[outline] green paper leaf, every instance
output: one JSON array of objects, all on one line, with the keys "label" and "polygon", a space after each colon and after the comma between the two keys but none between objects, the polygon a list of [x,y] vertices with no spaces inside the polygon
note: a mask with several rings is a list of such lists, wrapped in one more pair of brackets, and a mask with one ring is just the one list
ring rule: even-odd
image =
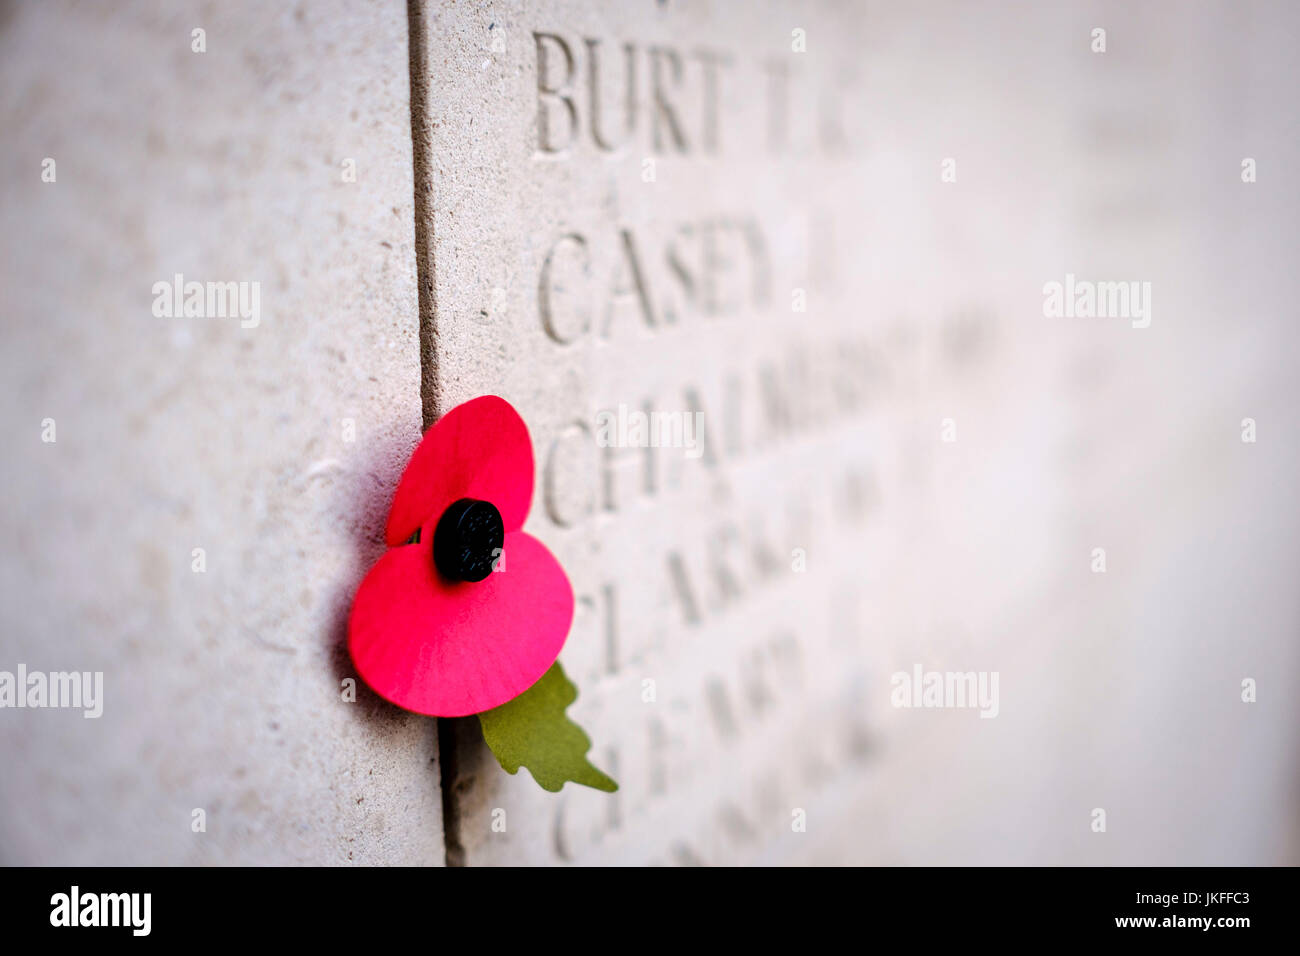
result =
[{"label": "green paper leaf", "polygon": [[525,765],[538,784],[547,791],[558,792],[567,780],[607,792],[617,791],[617,783],[590,763],[585,757],[592,743],[583,730],[566,716],[565,711],[577,698],[577,690],[557,661],[530,689],[504,704],[478,715],[485,740],[504,769],[512,775]]}]

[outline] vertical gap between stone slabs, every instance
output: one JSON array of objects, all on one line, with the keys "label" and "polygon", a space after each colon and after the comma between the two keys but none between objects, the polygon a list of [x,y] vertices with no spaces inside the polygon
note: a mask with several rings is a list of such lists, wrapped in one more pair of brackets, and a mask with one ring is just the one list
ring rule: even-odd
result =
[{"label": "vertical gap between stone slabs", "polygon": [[[422,423],[426,430],[442,412],[435,345],[436,313],[433,248],[433,192],[432,147],[428,97],[427,54],[427,30],[423,0],[407,0],[411,125],[413,149],[415,250],[417,270]],[[439,765],[446,866],[464,866],[465,856],[460,834],[460,813],[454,785],[458,776],[457,739],[454,720],[435,718]]]},{"label": "vertical gap between stone slabs", "polygon": [[421,363],[421,392],[423,427],[427,429],[442,412],[435,344],[436,320],[436,294],[434,277],[433,226],[433,167],[431,125],[428,100],[427,45],[424,0],[408,0],[409,62],[411,121],[413,146],[415,239],[418,291],[419,326],[419,343]]}]

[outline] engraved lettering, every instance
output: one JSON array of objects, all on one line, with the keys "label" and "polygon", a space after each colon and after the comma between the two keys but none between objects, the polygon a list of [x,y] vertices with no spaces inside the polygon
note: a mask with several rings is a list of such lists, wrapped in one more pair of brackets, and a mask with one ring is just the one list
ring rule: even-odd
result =
[{"label": "engraved lettering", "polygon": [[[574,141],[578,126],[578,112],[572,96],[562,91],[570,88],[574,72],[574,59],[571,49],[564,39],[554,34],[534,32],[537,68],[537,124],[538,148],[544,153],[561,153]],[[553,121],[557,108],[566,119],[563,124]],[[557,65],[562,63],[561,76],[553,77]],[[566,131],[560,133],[561,125]]]},{"label": "engraved lettering", "polygon": [[703,147],[706,152],[715,153],[719,152],[719,128],[720,72],[723,67],[730,65],[731,59],[723,53],[701,50],[694,54],[702,66],[703,99],[702,134]]},{"label": "engraved lettering", "polygon": [[[566,292],[575,286],[585,288],[585,284],[576,281],[580,275],[590,275],[590,260],[585,238],[578,233],[569,233],[560,237],[549,250],[540,269],[538,288],[538,307],[543,327],[549,338],[561,345],[571,344],[588,332],[591,326],[591,315],[589,307],[579,305],[582,296],[564,296]],[[557,306],[557,302],[569,302],[568,307]]]},{"label": "engraved lettering", "polygon": [[623,106],[623,130],[621,138],[617,140],[608,137],[603,128],[603,112],[601,100],[600,60],[597,51],[600,41],[586,38],[591,131],[593,140],[600,149],[612,152],[629,141],[635,130],[637,110],[636,99],[636,64],[634,46],[629,43],[623,45],[624,59]]},{"label": "engraved lettering", "polygon": [[[667,48],[650,48],[653,121],[653,140],[655,151],[663,152],[669,139],[678,152],[687,152],[687,144],[677,111],[670,99],[669,82],[674,90],[681,86],[683,69],[682,58],[674,51]],[[665,76],[664,63],[668,66],[669,75]]]},{"label": "engraved lettering", "polygon": [[620,233],[620,264],[611,292],[602,334],[607,336],[616,311],[631,298],[634,302],[645,324],[649,327],[655,326],[655,317],[634,237],[629,229],[622,229]]},{"label": "engraved lettering", "polygon": [[667,559],[671,590],[681,609],[683,620],[690,625],[698,624],[701,620],[699,605],[690,582],[689,574],[682,556],[677,552],[670,552]]},{"label": "engraved lettering", "polygon": [[[596,507],[596,490],[589,477],[594,474],[597,458],[597,448],[590,430],[585,422],[577,421],[564,427],[552,441],[548,449],[542,473],[543,497],[548,517],[559,527],[572,527],[593,513]],[[586,493],[564,496],[562,489],[576,485]]]}]

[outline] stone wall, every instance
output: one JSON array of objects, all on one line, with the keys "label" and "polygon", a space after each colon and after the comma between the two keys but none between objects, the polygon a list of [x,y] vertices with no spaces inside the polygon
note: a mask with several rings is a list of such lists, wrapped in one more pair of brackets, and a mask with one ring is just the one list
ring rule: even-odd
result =
[{"label": "stone wall", "polygon": [[[334,3],[131,6],[112,12],[55,4],[9,6],[0,22],[5,368],[0,667],[104,672],[104,712],[0,711],[0,860],[19,863],[827,863],[1276,864],[1300,859],[1297,781],[1298,561],[1294,188],[1295,11],[1282,5],[653,2]],[[511,400],[531,428],[539,475],[529,525],[569,570],[579,609],[562,661],[581,692],[571,711],[621,790],[548,792],[497,767],[472,718],[440,722],[401,713],[361,687],[350,702],[343,625],[355,585],[378,556],[393,486],[422,426],[466,399],[491,392]],[[156,316],[153,287],[175,277],[260,284],[258,319]],[[980,706],[900,707],[899,690],[930,673],[974,674],[998,695]],[[661,448],[601,439],[602,412],[626,423],[640,411],[687,428]],[[1114,315],[1052,314],[1052,282],[1070,299],[1092,282]]]},{"label": "stone wall", "polygon": [[[364,689],[348,704],[340,684],[352,672],[342,642],[352,591],[383,548],[382,526],[393,486],[422,429],[406,14],[401,4],[12,4],[0,26],[5,141],[0,286],[4,289],[3,420],[8,450],[2,461],[0,669],[103,671],[103,715],[89,720],[78,711],[0,711],[0,856],[9,863],[431,863],[443,860],[436,734],[430,720],[398,712]],[[154,283],[259,282],[258,317],[155,317]],[[192,52],[194,28],[206,30],[206,53]],[[52,184],[39,175],[46,157],[56,160]],[[343,181],[344,160],[355,160],[356,182]],[[44,419],[54,420],[54,443],[42,442]],[[206,832],[194,832],[194,809],[204,810]]]}]

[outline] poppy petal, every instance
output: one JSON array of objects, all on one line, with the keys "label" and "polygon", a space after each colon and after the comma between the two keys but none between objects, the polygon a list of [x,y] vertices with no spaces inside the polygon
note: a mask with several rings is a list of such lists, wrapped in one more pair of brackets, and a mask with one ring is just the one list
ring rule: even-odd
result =
[{"label": "poppy petal", "polygon": [[465,497],[489,501],[500,511],[506,532],[521,529],[530,507],[535,469],[531,443],[525,423],[509,402],[496,396],[482,396],[456,406],[426,431],[399,481],[387,524],[386,539],[390,548],[406,543],[418,528],[441,515],[452,502]]},{"label": "poppy petal", "polygon": [[430,542],[390,549],[364,579],[354,601],[349,624],[349,650],[359,675],[382,697],[410,711],[433,716],[454,717],[484,712],[518,696],[539,680],[556,659],[568,635],[574,612],[574,592],[560,564],[539,540],[517,530],[505,535],[504,567],[478,583],[449,582],[436,572]]}]

